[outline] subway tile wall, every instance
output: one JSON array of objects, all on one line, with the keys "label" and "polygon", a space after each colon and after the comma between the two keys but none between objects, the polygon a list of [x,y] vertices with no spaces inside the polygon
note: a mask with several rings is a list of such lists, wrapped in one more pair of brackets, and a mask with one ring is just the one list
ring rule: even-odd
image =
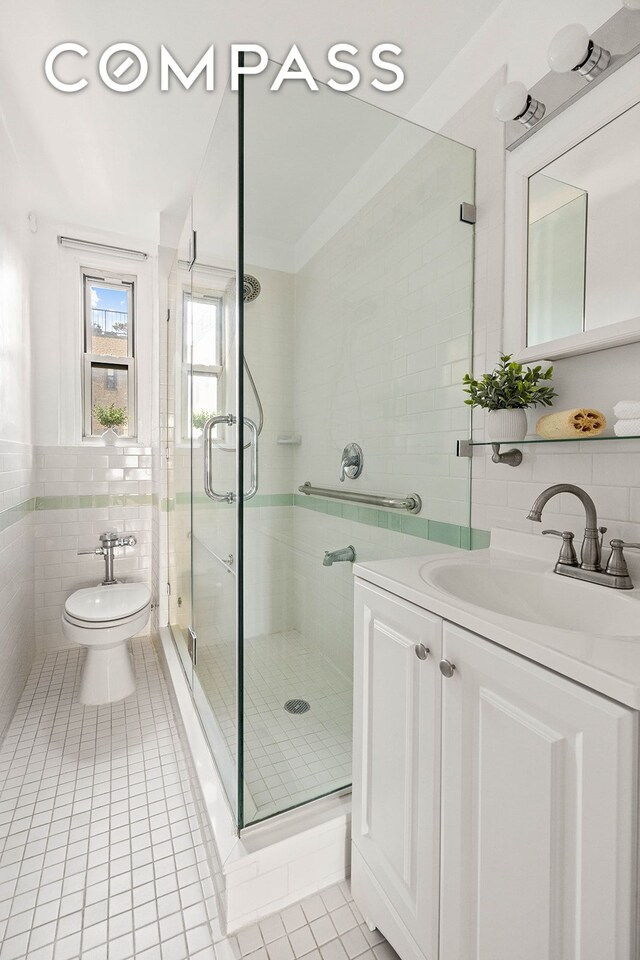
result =
[{"label": "subway tile wall", "polygon": [[33,481],[33,453],[30,445],[2,440],[0,444],[0,729],[0,740],[10,720],[25,683],[35,655],[33,595],[33,514],[35,487]]},{"label": "subway tile wall", "polygon": [[152,536],[152,460],[150,447],[124,446],[92,446],[40,446],[35,448],[35,471],[37,482],[37,494],[33,516],[35,633],[39,652],[46,653],[69,646],[62,632],[61,623],[64,601],[74,590],[99,583],[104,575],[103,559],[97,556],[78,556],[78,549],[99,546],[99,533],[109,529],[136,536],[137,546],[118,549],[116,553],[115,569],[117,578],[144,582],[151,586]]},{"label": "subway tile wall", "polygon": [[[607,539],[616,536],[635,541],[640,540],[640,445],[636,440],[523,445],[523,465],[513,468],[492,463],[490,447],[475,449],[472,468],[472,526],[487,530],[498,527],[540,534],[542,525],[525,519],[532,502],[545,487],[562,481],[581,485],[595,500],[600,522],[608,528]],[[505,219],[504,206],[505,159],[503,126],[492,119],[492,105],[495,94],[506,78],[503,68],[468,103],[442,132],[476,148],[478,220],[476,226],[474,336],[474,370],[477,376],[492,368],[502,347]],[[553,406],[558,410],[587,405],[600,408],[612,424],[614,404],[621,399],[640,399],[640,343],[554,362],[554,383],[559,395]],[[577,498],[564,494],[550,502],[544,510],[550,526],[574,530],[579,536],[584,526],[584,512]],[[473,439],[485,440],[484,415],[480,410],[473,415]],[[534,410],[528,412],[529,433],[534,433],[536,421],[544,411]]]},{"label": "subway tile wall", "polygon": [[296,274],[295,396],[296,428],[304,441],[294,456],[295,485],[307,481],[319,486],[336,485],[342,448],[352,440],[364,448],[364,470],[359,479],[346,481],[350,491],[420,493],[424,517],[465,526],[469,511],[468,464],[455,457],[456,438],[469,430],[469,416],[460,382],[471,359],[474,229],[459,219],[460,202],[474,200],[474,158],[471,150],[444,138],[434,137]]}]

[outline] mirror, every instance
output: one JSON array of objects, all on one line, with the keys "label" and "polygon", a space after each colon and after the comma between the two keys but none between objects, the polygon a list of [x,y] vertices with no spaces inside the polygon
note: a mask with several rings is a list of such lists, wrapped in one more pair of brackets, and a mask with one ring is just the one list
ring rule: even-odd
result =
[{"label": "mirror", "polygon": [[602,127],[528,178],[528,192],[526,316],[526,346],[530,347],[608,327],[640,317],[640,271],[637,266],[640,247],[640,105],[636,105]]}]

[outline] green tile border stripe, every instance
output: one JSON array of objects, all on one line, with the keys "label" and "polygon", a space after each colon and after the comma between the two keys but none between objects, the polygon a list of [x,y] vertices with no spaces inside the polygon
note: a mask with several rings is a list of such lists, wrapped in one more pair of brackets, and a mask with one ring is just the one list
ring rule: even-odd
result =
[{"label": "green tile border stripe", "polygon": [[[385,529],[437,543],[474,550],[488,547],[490,543],[490,532],[421,517],[298,494],[283,493],[257,495],[244,505],[249,508],[263,508],[292,506],[367,525]],[[177,506],[189,506],[190,500],[188,493],[181,492],[174,498],[160,498],[156,495],[147,494],[127,495],[87,495],[33,498],[0,512],[0,533],[29,513],[35,511],[137,506],[157,506],[163,512],[173,511]],[[211,503],[205,495],[201,494],[194,499],[196,504]]]},{"label": "green tile border stripe", "polygon": [[103,494],[95,495],[44,496],[35,498],[35,512],[51,510],[68,510],[92,508],[139,506],[153,506],[153,498],[151,494]]},{"label": "green tile border stripe", "polygon": [[35,508],[35,498],[31,498],[0,511],[0,534],[33,512]]},{"label": "green tile border stripe", "polygon": [[447,545],[469,549],[481,549],[489,546],[490,534],[486,531],[411,515],[395,513],[365,506],[358,506],[348,503],[342,503],[305,495],[295,494],[294,505],[301,508],[356,522],[391,530],[396,532]]}]

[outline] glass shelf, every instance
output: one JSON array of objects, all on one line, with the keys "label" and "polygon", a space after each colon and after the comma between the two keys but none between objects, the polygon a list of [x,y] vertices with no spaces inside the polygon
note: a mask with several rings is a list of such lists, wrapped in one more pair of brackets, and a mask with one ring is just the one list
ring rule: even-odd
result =
[{"label": "glass shelf", "polygon": [[[600,435],[595,437],[579,436],[567,438],[549,439],[528,436],[524,440],[496,441],[482,441],[458,440],[456,451],[458,457],[472,457],[473,447],[491,447],[493,451],[492,462],[516,467],[521,464],[523,456],[522,452],[519,448],[524,445],[563,443],[580,443],[589,444],[598,442],[613,441],[640,440],[640,435],[628,436],[621,437],[616,435]],[[501,452],[501,448],[510,447],[506,452]]]},{"label": "glass shelf", "polygon": [[[499,441],[500,445],[505,445],[509,444],[514,445],[545,443],[576,443],[576,442],[589,443],[611,441],[640,440],[640,435],[627,436],[607,435],[599,435],[594,437],[584,436],[579,436],[567,438],[549,439],[538,437],[527,437],[523,440],[511,440]],[[478,446],[491,446],[498,441],[460,441],[466,443],[471,447]]]}]

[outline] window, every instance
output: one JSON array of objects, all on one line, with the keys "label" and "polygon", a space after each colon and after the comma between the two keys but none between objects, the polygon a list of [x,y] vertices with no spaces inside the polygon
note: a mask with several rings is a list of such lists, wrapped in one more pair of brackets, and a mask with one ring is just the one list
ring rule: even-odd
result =
[{"label": "window", "polygon": [[[183,378],[183,437],[199,436],[207,419],[220,412],[219,402],[221,395],[220,383],[223,371],[223,299],[218,294],[194,293],[184,293],[183,308],[183,341],[182,356]],[[191,414],[189,424],[189,410]]]},{"label": "window", "polygon": [[84,437],[100,436],[110,425],[118,435],[135,437],[137,432],[135,405],[135,352],[134,348],[135,298],[135,280],[131,278],[100,276],[82,271],[84,335],[83,378]]}]

